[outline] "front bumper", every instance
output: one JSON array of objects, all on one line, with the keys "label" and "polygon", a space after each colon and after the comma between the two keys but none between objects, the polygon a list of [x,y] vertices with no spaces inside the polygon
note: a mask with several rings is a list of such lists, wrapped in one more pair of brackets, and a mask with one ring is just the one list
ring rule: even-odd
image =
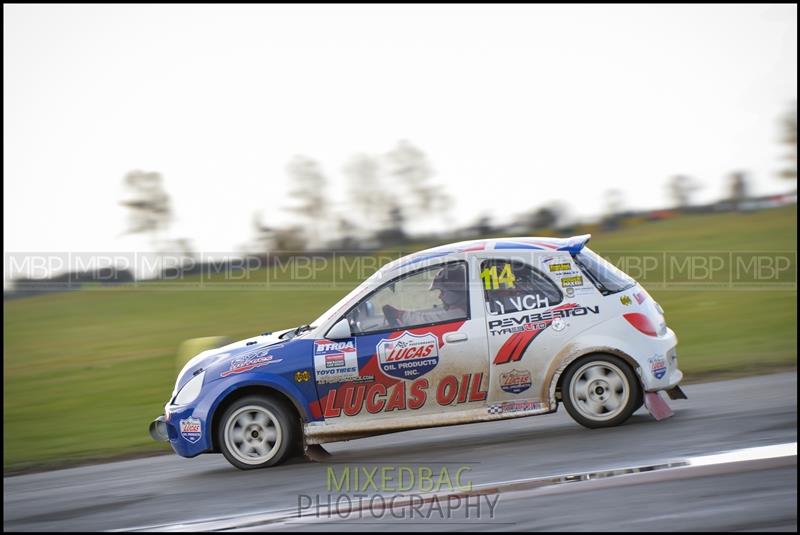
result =
[{"label": "front bumper", "polygon": [[212,446],[204,413],[198,418],[196,408],[188,407],[178,407],[168,406],[165,410],[165,414],[157,417],[149,424],[149,433],[152,439],[158,442],[168,442],[174,451],[180,456],[190,458],[211,450]]},{"label": "front bumper", "polygon": [[164,416],[160,416],[150,423],[149,432],[151,436],[155,441],[162,442],[169,442],[169,438],[166,421]]}]

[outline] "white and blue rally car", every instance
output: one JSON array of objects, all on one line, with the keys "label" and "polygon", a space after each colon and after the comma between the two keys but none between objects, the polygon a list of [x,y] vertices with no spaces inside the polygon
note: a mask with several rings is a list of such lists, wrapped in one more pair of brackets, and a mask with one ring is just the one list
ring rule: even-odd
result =
[{"label": "white and blue rally car", "polygon": [[196,355],[181,370],[164,414],[151,423],[150,432],[156,440],[168,440],[177,454],[187,457],[219,451],[237,468],[248,469],[275,465],[313,445],[411,429],[554,413],[561,401],[575,421],[590,428],[620,425],[644,403],[657,420],[672,414],[658,391],[666,391],[671,399],[686,398],[678,386],[682,376],[677,362],[675,333],[665,325],[663,310],[638,283],[586,247],[589,235],[566,238],[510,238],[462,242],[422,251],[385,265],[311,324],[256,337]]}]

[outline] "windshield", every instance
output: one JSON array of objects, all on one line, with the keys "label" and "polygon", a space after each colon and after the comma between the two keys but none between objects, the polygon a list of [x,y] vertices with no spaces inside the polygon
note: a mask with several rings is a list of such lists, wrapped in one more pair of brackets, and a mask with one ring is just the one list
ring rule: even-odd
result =
[{"label": "windshield", "polygon": [[311,330],[315,328],[310,325],[306,324],[298,327],[294,329],[290,329],[279,336],[279,338],[285,340],[289,340],[293,338],[298,336],[303,333]]},{"label": "windshield", "polygon": [[332,319],[337,313],[344,312],[343,308],[357,295],[364,289],[365,285],[372,285],[374,288],[381,284],[383,273],[379,270],[353,289],[319,317],[310,324],[315,328]]},{"label": "windshield", "polygon": [[605,295],[616,293],[634,286],[636,283],[633,279],[610,263],[594,252],[587,248],[583,248],[580,252],[574,255],[576,261],[587,275],[591,278],[600,291]]}]

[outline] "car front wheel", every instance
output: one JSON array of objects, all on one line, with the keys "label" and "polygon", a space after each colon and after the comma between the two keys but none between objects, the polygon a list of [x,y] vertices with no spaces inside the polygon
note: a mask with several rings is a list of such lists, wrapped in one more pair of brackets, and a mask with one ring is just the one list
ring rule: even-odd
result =
[{"label": "car front wheel", "polygon": [[570,416],[578,423],[589,428],[611,427],[623,423],[641,406],[643,397],[642,389],[635,374],[628,364],[618,357],[598,354],[584,357],[575,362],[567,371],[561,389],[563,402]]},{"label": "car front wheel", "polygon": [[292,453],[292,446],[297,440],[297,426],[293,425],[292,413],[283,403],[272,398],[257,396],[247,396],[236,401],[226,409],[220,421],[218,438],[222,453],[229,462],[240,469],[252,469],[272,466],[282,462]]}]

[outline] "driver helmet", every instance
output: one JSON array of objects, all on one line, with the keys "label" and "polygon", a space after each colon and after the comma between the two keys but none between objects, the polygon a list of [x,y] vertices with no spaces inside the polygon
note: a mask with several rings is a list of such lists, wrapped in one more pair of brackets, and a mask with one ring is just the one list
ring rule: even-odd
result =
[{"label": "driver helmet", "polygon": [[430,285],[430,290],[441,290],[440,297],[446,309],[453,308],[464,308],[466,301],[466,290],[464,265],[449,265],[443,267],[436,275]]}]

